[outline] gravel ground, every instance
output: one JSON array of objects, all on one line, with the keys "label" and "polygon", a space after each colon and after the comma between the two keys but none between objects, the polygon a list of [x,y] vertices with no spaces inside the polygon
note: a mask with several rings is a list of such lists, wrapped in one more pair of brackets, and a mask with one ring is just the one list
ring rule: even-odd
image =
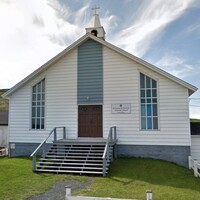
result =
[{"label": "gravel ground", "polygon": [[27,199],[28,200],[63,200],[65,199],[66,189],[65,191],[65,186],[71,187],[72,192],[75,191],[88,188],[92,183],[92,178],[90,178],[89,181],[86,182],[82,182],[70,180],[58,182],[54,184],[54,185],[51,189],[46,192],[39,195],[37,195]]}]

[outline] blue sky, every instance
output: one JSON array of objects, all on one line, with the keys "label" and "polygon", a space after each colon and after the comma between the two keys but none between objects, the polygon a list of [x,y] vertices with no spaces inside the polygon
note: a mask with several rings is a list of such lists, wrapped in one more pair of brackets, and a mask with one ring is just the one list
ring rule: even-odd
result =
[{"label": "blue sky", "polygon": [[[194,0],[124,0],[122,1],[110,0],[30,0],[0,0],[0,24],[1,28],[0,35],[0,88],[10,88],[25,77],[57,54],[80,37],[85,34],[85,28],[87,27],[92,16],[91,8],[95,5],[100,7],[99,13],[101,22],[105,29],[107,41],[135,55],[196,86],[200,89],[200,4],[200,0]],[[190,116],[196,118],[200,118],[200,92],[198,91],[191,96],[190,105]]]}]

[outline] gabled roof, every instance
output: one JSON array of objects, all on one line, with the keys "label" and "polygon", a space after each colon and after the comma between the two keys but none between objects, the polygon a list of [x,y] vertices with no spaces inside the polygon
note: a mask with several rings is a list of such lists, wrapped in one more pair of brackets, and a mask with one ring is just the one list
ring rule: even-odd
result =
[{"label": "gabled roof", "polygon": [[95,41],[100,43],[105,46],[117,52],[134,61],[156,72],[173,81],[181,85],[189,90],[189,95],[193,94],[198,88],[180,79],[149,63],[125,51],[115,46],[108,42],[98,38],[89,33],[86,33],[86,34],[73,43],[68,47],[60,53],[58,54],[32,73],[17,84],[14,86],[8,91],[1,96],[5,97],[9,97],[11,95],[28,82],[40,73],[44,71],[53,64],[76,48],[89,39],[95,40]]}]

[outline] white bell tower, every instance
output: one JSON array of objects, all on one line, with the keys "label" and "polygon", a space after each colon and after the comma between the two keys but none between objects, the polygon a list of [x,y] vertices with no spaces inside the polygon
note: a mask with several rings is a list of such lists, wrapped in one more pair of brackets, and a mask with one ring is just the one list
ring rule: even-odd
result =
[{"label": "white bell tower", "polygon": [[105,31],[103,27],[103,25],[102,27],[99,19],[99,15],[97,13],[97,9],[98,9],[100,8],[95,6],[95,7],[91,9],[94,10],[94,13],[91,20],[90,24],[88,28],[86,28],[86,33],[90,33],[97,37],[102,39],[105,40]]}]

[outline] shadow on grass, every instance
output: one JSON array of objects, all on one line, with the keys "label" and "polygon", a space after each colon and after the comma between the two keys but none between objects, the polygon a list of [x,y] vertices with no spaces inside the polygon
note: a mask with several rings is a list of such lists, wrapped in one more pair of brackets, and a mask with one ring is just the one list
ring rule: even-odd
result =
[{"label": "shadow on grass", "polygon": [[110,173],[108,174],[108,178],[116,182],[118,182],[125,186],[133,183],[137,181],[143,181],[143,182],[155,185],[167,186],[175,188],[181,188],[188,189],[200,192],[200,179],[193,176],[193,171],[188,169],[166,161],[152,159],[142,158],[118,158],[111,164]]}]

